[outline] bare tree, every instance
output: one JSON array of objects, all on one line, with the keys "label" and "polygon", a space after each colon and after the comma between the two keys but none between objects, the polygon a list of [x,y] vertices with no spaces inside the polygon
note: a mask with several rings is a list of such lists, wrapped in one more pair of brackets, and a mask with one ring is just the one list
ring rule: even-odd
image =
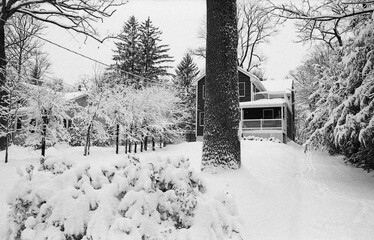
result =
[{"label": "bare tree", "polygon": [[[99,41],[104,41],[98,38],[98,34],[93,24],[94,22],[102,21],[104,17],[110,17],[115,11],[115,7],[125,4],[128,0],[67,0],[63,1],[49,0],[2,0],[0,3],[0,89],[0,104],[6,104],[3,100],[7,94],[3,87],[6,82],[6,72],[5,70],[7,62],[5,47],[5,26],[11,17],[18,13],[30,16],[34,19],[85,35]],[[5,143],[4,139],[0,139],[0,148],[4,148]],[[4,119],[0,118],[0,124],[5,123]]]},{"label": "bare tree", "polygon": [[353,28],[357,28],[359,25],[364,23],[363,19],[370,17],[370,15],[374,10],[374,1],[358,0],[348,0],[344,1],[340,0],[325,0],[321,1],[303,0],[301,5],[291,4],[279,5],[269,2],[271,5],[270,10],[275,15],[287,19],[301,20],[296,23],[299,34],[300,41],[317,40],[325,42],[332,48],[337,44],[343,47],[343,35]]},{"label": "bare tree", "polygon": [[36,50],[33,54],[32,58],[30,60],[28,74],[32,82],[36,85],[40,85],[42,77],[47,73],[51,66],[47,53],[41,52],[43,51]]},{"label": "bare tree", "polygon": [[261,63],[265,60],[264,56],[259,52],[258,48],[262,43],[268,43],[269,37],[277,33],[276,27],[280,22],[280,18],[270,14],[268,14],[267,8],[259,1],[254,1],[250,2],[246,1],[242,1],[238,7],[238,66],[244,68],[248,71],[259,67]]},{"label": "bare tree", "polygon": [[8,148],[14,138],[14,134],[20,127],[21,122],[17,115],[19,109],[25,105],[25,95],[22,87],[22,83],[21,83],[23,79],[20,79],[18,73],[10,70],[8,73],[8,80],[3,87],[7,92],[8,94],[4,96],[3,100],[6,104],[0,105],[0,117],[5,120],[0,125],[0,135],[5,141],[5,163],[9,162],[8,161],[8,154],[9,156]]},{"label": "bare tree", "polygon": [[[266,6],[259,1],[246,1],[238,1],[237,11],[238,45],[238,50],[237,65],[249,71],[259,67],[265,58],[260,52],[258,47],[262,44],[268,42],[269,37],[277,33],[276,26],[281,23],[281,19],[277,16],[269,14]],[[201,57],[206,57],[206,47],[199,47],[199,48],[192,50],[192,54]],[[206,23],[203,21],[203,25],[198,34],[199,38],[206,40]]]},{"label": "bare tree", "polygon": [[29,16],[17,13],[12,16],[9,20],[5,26],[6,37],[5,40],[5,45],[7,60],[9,65],[16,70],[19,78],[21,78],[21,75],[27,75],[27,64],[26,64],[35,53],[43,44],[34,36],[40,35],[42,31],[45,27],[41,22],[36,20]]}]

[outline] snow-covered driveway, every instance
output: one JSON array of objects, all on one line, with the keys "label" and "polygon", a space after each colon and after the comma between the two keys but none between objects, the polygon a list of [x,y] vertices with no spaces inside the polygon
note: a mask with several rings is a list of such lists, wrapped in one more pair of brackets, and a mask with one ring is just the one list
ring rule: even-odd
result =
[{"label": "snow-covered driveway", "polygon": [[[295,144],[283,144],[268,142],[262,142],[242,141],[242,168],[237,171],[227,171],[216,174],[202,173],[208,187],[208,194],[214,195],[224,192],[232,195],[238,205],[238,213],[242,219],[246,239],[372,239],[374,235],[374,181],[373,174],[345,165],[341,157],[332,157],[326,154],[318,152],[312,152],[304,153],[302,148]],[[0,223],[4,222],[6,209],[5,196],[16,179],[15,168],[26,163],[36,164],[39,153],[31,152],[25,149],[18,148],[12,150],[9,164],[0,163]],[[92,148],[92,155],[87,158],[83,157],[81,148],[69,148],[53,149],[46,150],[52,156],[63,156],[78,163],[103,164],[109,163],[123,157],[114,154],[114,149],[104,148]],[[201,158],[202,143],[184,143],[177,145],[171,145],[161,150],[138,154],[146,158],[153,158],[155,154],[159,156],[172,155],[184,155],[190,157],[192,168],[199,169]]]}]

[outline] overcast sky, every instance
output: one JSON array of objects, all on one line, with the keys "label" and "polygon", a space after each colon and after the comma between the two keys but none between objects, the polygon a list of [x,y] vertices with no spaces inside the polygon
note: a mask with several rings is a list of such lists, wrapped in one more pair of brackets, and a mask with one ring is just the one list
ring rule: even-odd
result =
[{"label": "overcast sky", "polygon": [[[140,22],[150,17],[154,25],[160,28],[162,32],[163,44],[167,44],[171,47],[169,54],[174,57],[175,61],[173,65],[177,65],[180,61],[185,53],[192,49],[202,45],[202,41],[198,39],[198,33],[206,14],[206,0],[130,0],[127,4],[117,9],[117,11],[111,18],[105,19],[104,23],[96,25],[102,36],[109,34],[115,34],[120,32],[124,22],[133,14]],[[263,52],[267,57],[267,61],[264,67],[265,75],[270,79],[283,79],[287,73],[298,65],[306,51],[306,47],[299,44],[292,43],[296,38],[291,22],[287,26],[281,29],[279,34],[271,39],[270,44],[263,46]],[[46,43],[44,49],[49,53],[52,64],[52,70],[49,76],[56,78],[62,78],[67,83],[72,84],[80,79],[83,75],[92,75],[95,63]],[[110,65],[114,47],[112,42],[108,41],[102,44],[89,39],[85,42],[83,37],[51,26],[44,36],[42,36],[52,41],[100,61]],[[204,66],[204,60],[195,58],[195,60],[202,69]]]}]

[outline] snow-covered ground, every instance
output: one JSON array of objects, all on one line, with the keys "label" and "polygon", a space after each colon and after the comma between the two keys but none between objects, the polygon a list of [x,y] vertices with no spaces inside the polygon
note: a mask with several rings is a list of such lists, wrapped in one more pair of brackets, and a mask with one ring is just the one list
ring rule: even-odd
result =
[{"label": "snow-covered ground", "polygon": [[[203,173],[202,176],[207,184],[208,194],[215,195],[221,192],[228,192],[234,196],[243,225],[246,239],[371,239],[374,235],[374,183],[373,174],[345,165],[340,157],[332,157],[326,154],[318,152],[309,152],[305,154],[300,146],[293,144],[288,145],[270,142],[242,141],[242,162],[243,166],[240,170],[223,172],[217,174]],[[0,163],[0,229],[3,233],[7,209],[6,196],[18,178],[16,168],[31,164],[37,164],[40,152],[18,147],[12,147],[10,151],[10,162],[6,164]],[[47,150],[47,157],[63,157],[79,164],[89,163],[96,165],[108,164],[125,157],[124,153],[115,156],[113,148],[92,148],[91,155],[87,157],[82,156],[83,151],[81,147],[73,148],[61,145]],[[168,146],[155,152],[150,151],[138,154],[142,158],[153,158],[155,154],[159,156],[179,155],[188,157],[191,161],[191,166],[197,170],[200,166],[202,144],[198,143],[186,143]],[[4,152],[0,152],[0,159],[3,159]]]}]

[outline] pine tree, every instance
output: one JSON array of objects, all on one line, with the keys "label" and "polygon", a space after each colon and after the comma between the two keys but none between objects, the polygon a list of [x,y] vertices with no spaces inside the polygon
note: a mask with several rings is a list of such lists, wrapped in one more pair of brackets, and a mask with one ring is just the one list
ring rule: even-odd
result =
[{"label": "pine tree", "polygon": [[141,50],[141,75],[153,81],[157,81],[161,77],[167,75],[167,69],[171,67],[165,64],[173,61],[171,56],[167,55],[169,50],[168,45],[160,44],[161,40],[161,36],[162,32],[158,28],[154,26],[149,18],[141,24],[140,29],[141,34],[140,38]]},{"label": "pine tree", "polygon": [[177,66],[175,71],[176,75],[174,78],[174,84],[178,92],[179,96],[185,104],[188,112],[188,116],[187,116],[185,129],[190,130],[194,129],[195,115],[195,111],[196,93],[195,88],[192,84],[192,81],[196,78],[199,73],[197,65],[193,61],[191,55],[187,53],[180,62]]},{"label": "pine tree", "polygon": [[205,114],[204,135],[202,165],[203,169],[214,167],[237,169],[241,166],[240,157],[240,144],[238,132],[240,118],[238,88],[237,55],[237,48],[238,38],[237,33],[236,4],[235,0],[225,1],[207,0],[207,39],[205,93],[205,103],[204,110]]},{"label": "pine tree", "polygon": [[[169,56],[167,52],[169,51],[168,45],[160,45],[162,32],[158,28],[154,26],[149,18],[145,21],[139,24],[136,18],[133,15],[125,24],[122,33],[117,37],[121,40],[115,43],[117,48],[114,52],[113,60],[117,63],[112,68],[118,71],[122,77],[126,75],[126,83],[135,87],[144,86],[158,80],[163,76],[168,75],[167,70],[170,66],[164,64],[172,61],[172,57]],[[143,77],[142,79],[131,74],[139,75]]]},{"label": "pine tree", "polygon": [[[124,24],[122,32],[118,37],[122,40],[115,43],[117,49],[113,51],[115,54],[112,59],[116,62],[115,67],[119,72],[122,77],[125,72],[135,73],[133,74],[139,74],[141,70],[140,63],[140,37],[139,24],[137,20],[134,16],[131,16],[125,24]],[[133,84],[138,82],[134,79],[131,75],[127,75],[128,83]]]}]

